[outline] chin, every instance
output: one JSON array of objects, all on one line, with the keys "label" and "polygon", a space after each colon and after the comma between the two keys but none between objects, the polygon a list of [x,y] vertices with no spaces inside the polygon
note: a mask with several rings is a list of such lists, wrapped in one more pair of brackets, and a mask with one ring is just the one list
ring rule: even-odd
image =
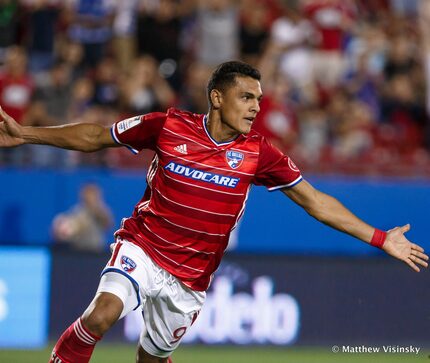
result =
[{"label": "chin", "polygon": [[245,127],[241,130],[241,134],[248,134],[251,130],[251,126],[247,126],[249,127]]}]

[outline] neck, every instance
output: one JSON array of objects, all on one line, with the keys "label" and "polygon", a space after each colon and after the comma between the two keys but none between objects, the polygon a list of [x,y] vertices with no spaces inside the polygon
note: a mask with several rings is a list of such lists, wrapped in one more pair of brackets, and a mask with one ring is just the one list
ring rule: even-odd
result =
[{"label": "neck", "polygon": [[206,126],[209,133],[212,138],[218,143],[233,141],[235,138],[239,136],[238,132],[230,127],[222,121],[221,115],[217,112],[213,110],[210,110],[207,116],[206,122]]}]

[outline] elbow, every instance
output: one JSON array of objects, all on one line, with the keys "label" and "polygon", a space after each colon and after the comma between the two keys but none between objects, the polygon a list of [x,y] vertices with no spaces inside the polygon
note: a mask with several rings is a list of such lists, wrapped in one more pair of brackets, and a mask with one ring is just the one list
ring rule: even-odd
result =
[{"label": "elbow", "polygon": [[84,147],[79,150],[80,151],[86,153],[91,153],[96,151],[99,150],[91,147]]},{"label": "elbow", "polygon": [[85,140],[75,149],[77,150],[86,153],[91,153],[96,151],[100,149],[100,148],[97,147],[92,140]]},{"label": "elbow", "polygon": [[323,223],[326,224],[330,218],[329,214],[330,208],[329,204],[324,200],[319,198],[316,198],[313,203],[311,203],[304,208],[305,210],[310,216]]},{"label": "elbow", "polygon": [[103,146],[101,143],[101,138],[104,128],[101,126],[93,123],[91,128],[84,139],[80,149],[80,151],[87,153],[89,153],[97,151],[103,148]]},{"label": "elbow", "polygon": [[330,226],[332,224],[328,215],[322,211],[307,211],[308,214],[316,220],[321,223],[325,225],[329,225]]},{"label": "elbow", "polygon": [[324,215],[320,209],[316,208],[306,208],[305,211],[306,209],[307,214],[319,221],[324,223],[325,220]]},{"label": "elbow", "polygon": [[86,153],[91,153],[102,149],[102,146],[98,144],[95,140],[92,140],[92,141],[85,144],[81,150],[82,151]]}]

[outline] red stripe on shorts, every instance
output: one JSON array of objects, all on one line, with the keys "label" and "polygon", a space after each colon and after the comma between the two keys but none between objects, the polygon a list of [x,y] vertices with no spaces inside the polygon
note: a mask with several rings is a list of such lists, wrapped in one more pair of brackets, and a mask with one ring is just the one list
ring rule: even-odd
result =
[{"label": "red stripe on shorts", "polygon": [[112,256],[108,264],[109,266],[113,266],[118,255],[120,249],[122,245],[122,243],[121,242],[117,242],[114,249]]}]

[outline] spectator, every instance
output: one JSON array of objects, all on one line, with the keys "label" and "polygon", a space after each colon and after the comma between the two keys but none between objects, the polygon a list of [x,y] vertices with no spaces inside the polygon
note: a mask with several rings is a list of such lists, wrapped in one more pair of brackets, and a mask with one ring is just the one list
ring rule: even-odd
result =
[{"label": "spectator", "polygon": [[173,90],[164,78],[158,73],[158,65],[155,59],[148,54],[137,59],[132,69],[122,82],[122,92],[124,99],[123,101],[126,111],[132,114],[142,114],[162,109],[166,109],[175,103],[175,94]]},{"label": "spectator", "polygon": [[270,85],[266,85],[265,88],[267,90],[260,103],[260,110],[254,122],[253,128],[264,136],[272,143],[285,153],[290,151],[297,139],[298,123],[296,112],[294,106],[289,98],[289,92],[290,90],[288,82],[284,77],[276,75]]},{"label": "spectator", "polygon": [[84,51],[84,65],[93,69],[104,56],[106,52],[107,43],[112,39],[112,25],[114,17],[113,4],[111,0],[69,0],[70,22],[69,35],[72,40],[83,45]]},{"label": "spectator", "polygon": [[38,72],[47,70],[53,65],[54,59],[54,45],[55,41],[56,25],[59,15],[59,0],[24,0],[28,14],[28,28],[29,65],[29,69],[33,72]]},{"label": "spectator", "polygon": [[197,47],[195,50],[195,55],[198,61],[209,66],[214,66],[222,62],[237,58],[239,48],[239,18],[238,9],[233,0],[200,0],[196,16],[196,37]]},{"label": "spectator", "polygon": [[271,20],[270,15],[270,10],[267,5],[267,2],[263,0],[248,0],[242,5],[241,14],[242,21],[240,27],[241,58],[246,62],[255,65],[257,65],[259,57],[263,51],[269,36],[270,22]]},{"label": "spectator", "polygon": [[58,56],[59,60],[64,62],[69,70],[71,77],[72,81],[74,81],[81,77],[85,76],[84,61],[84,50],[81,44],[67,40],[63,40],[59,42],[58,52]]},{"label": "spectator", "polygon": [[119,99],[119,91],[117,79],[118,77],[118,72],[117,65],[112,58],[104,57],[96,67],[95,71],[94,84],[94,102],[99,105],[105,106],[109,106],[113,107],[117,106]]},{"label": "spectator", "polygon": [[138,49],[140,55],[148,54],[155,58],[161,66],[160,69],[163,72],[163,76],[177,88],[179,85],[179,66],[182,54],[179,40],[181,32],[181,21],[179,17],[178,4],[175,0],[159,0],[156,4],[154,8],[142,7],[139,14],[137,28]]},{"label": "spectator", "polygon": [[340,81],[345,71],[346,64],[343,52],[346,40],[352,28],[355,18],[355,9],[351,1],[337,0],[309,0],[304,2],[303,12],[316,29],[318,42],[313,58],[313,68],[316,79],[323,88],[331,89]]},{"label": "spectator", "polygon": [[369,108],[369,110],[372,114],[372,120],[379,120],[380,116],[380,111],[379,90],[381,79],[370,73],[369,64],[369,54],[363,53],[357,60],[357,64],[354,70],[347,75],[345,82],[345,87],[342,89],[354,98],[365,103]]},{"label": "spectator", "polygon": [[[23,116],[22,123],[27,126],[54,126],[68,121],[68,112],[71,100],[72,86],[71,81],[70,70],[64,62],[58,60],[48,72],[39,73],[35,78],[36,85],[33,100]],[[63,150],[57,150],[48,146],[43,146],[27,145],[23,150],[22,161],[22,165],[46,168],[57,168],[66,165],[67,152]],[[15,153],[20,152],[16,149]]]},{"label": "spectator", "polygon": [[120,68],[123,72],[130,68],[132,64],[132,62],[136,55],[135,32],[136,34],[136,16],[139,0],[122,0],[116,2],[115,9],[115,13],[113,23],[113,36],[114,34],[113,44],[114,54]]},{"label": "spectator", "polygon": [[18,122],[21,123],[22,119],[30,104],[34,89],[34,85],[33,78],[27,70],[27,55],[24,49],[18,46],[14,46],[7,49],[4,69],[0,74],[0,101],[3,109]]},{"label": "spectator", "polygon": [[326,111],[314,105],[310,105],[299,112],[299,141],[297,156],[297,160],[300,160],[303,165],[308,165],[309,169],[319,171],[321,170],[320,161],[325,157],[325,150],[329,144],[330,128],[328,115]]},{"label": "spectator", "polygon": [[373,133],[372,135],[374,119],[372,118],[372,114],[368,106],[364,103],[355,100],[348,103],[340,120],[333,126],[333,150],[335,159],[344,164],[348,164],[352,161],[360,161],[366,154],[370,152],[373,146]]},{"label": "spectator", "polygon": [[[420,101],[416,95],[416,92],[409,77],[405,75],[397,75],[391,79],[387,86],[381,101],[382,109],[382,120],[384,123],[384,132],[381,132],[381,137],[385,139],[385,142],[389,148],[405,153],[413,151],[423,146],[424,142],[424,128],[427,120],[424,103]],[[385,138],[390,137],[391,141]]]},{"label": "spectator", "polygon": [[389,80],[398,75],[408,75],[412,70],[416,63],[416,53],[417,49],[415,49],[414,42],[410,42],[410,39],[403,35],[402,35],[391,38],[389,51],[387,57],[385,64],[384,73],[386,79]]},{"label": "spectator", "polygon": [[204,85],[210,74],[212,70],[211,67],[201,63],[195,62],[190,65],[187,70],[186,73],[185,83],[182,91],[181,92],[181,106],[193,112],[198,113],[202,113],[206,112],[207,106],[207,98],[206,89]]},{"label": "spectator", "polygon": [[411,16],[416,15],[418,6],[419,0],[390,0],[391,5],[393,9],[397,14]]},{"label": "spectator", "polygon": [[59,124],[67,120],[67,112],[71,101],[72,85],[71,73],[70,69],[64,61],[57,61],[49,71],[39,75],[36,78],[36,87],[34,96],[36,101],[45,104],[47,114],[54,119],[54,125]]},{"label": "spectator", "polygon": [[[72,122],[81,118],[103,122],[151,111],[165,111],[169,106],[178,104],[197,113],[205,112],[207,105],[204,83],[214,64],[227,59],[240,57],[260,68],[265,93],[260,114],[254,127],[290,152],[303,165],[314,172],[381,173],[403,173],[409,169],[399,164],[415,164],[414,172],[430,169],[430,125],[428,118],[430,103],[427,88],[430,83],[429,8],[427,1],[421,1],[417,10],[417,1],[377,0],[371,2],[360,0],[126,0],[122,1],[104,0],[0,0],[0,65],[0,104],[24,125],[55,125],[59,119]],[[1,151],[0,163],[11,165],[35,165],[43,167],[74,166],[105,166],[113,168],[145,168],[152,154],[135,160],[117,150],[99,158],[79,158],[68,152],[66,159],[51,148],[37,148],[33,151],[23,149]],[[26,56],[35,75],[26,71]],[[1,52],[10,45],[8,60]],[[15,44],[28,44],[27,53]],[[358,127],[366,118],[370,128]],[[393,162],[400,166],[394,170],[386,167]],[[38,71],[53,61],[46,72]],[[345,168],[345,160],[355,167]],[[363,166],[359,172],[355,166],[358,162]]]},{"label": "spectator", "polygon": [[[426,89],[425,102],[426,106],[427,116],[430,116],[430,3],[425,1],[421,1],[419,5],[419,19],[420,33],[422,40],[421,44],[423,49],[423,56],[422,63],[423,61],[424,76],[420,79],[425,79]],[[430,128],[427,124],[427,140],[429,146],[430,144]]]},{"label": "spectator", "polygon": [[80,117],[92,104],[94,99],[94,84],[88,77],[82,77],[77,79],[73,86],[70,104],[68,111],[68,119],[73,120]]},{"label": "spectator", "polygon": [[19,15],[20,11],[20,7],[19,3],[15,0],[2,0],[0,3],[0,60],[3,61],[5,56],[6,49],[11,46],[17,44],[18,37],[19,23],[20,18]]},{"label": "spectator", "polygon": [[[348,71],[355,72],[359,67],[367,74],[373,78],[378,78],[382,80],[384,76],[383,72],[384,70],[386,59],[386,55],[389,44],[387,35],[380,24],[377,23],[373,24],[365,24],[360,27],[351,38],[346,49],[346,54],[348,58]],[[360,64],[360,60],[366,62]]]},{"label": "spectator", "polygon": [[279,55],[279,68],[283,75],[292,81],[295,88],[297,88],[305,99],[314,98],[310,95],[315,94],[314,87],[312,52],[310,46],[315,35],[314,30],[310,22],[302,17],[300,13],[293,9],[286,9],[282,17],[278,18],[273,24],[271,30],[271,45]]},{"label": "spectator", "polygon": [[103,199],[102,192],[99,186],[95,184],[85,184],[79,192],[80,202],[69,211],[58,214],[54,219],[52,225],[52,231],[55,242],[65,244],[72,249],[80,251],[99,252],[103,252],[107,247],[105,243],[106,239],[105,235],[111,227],[113,223],[112,213]]}]

